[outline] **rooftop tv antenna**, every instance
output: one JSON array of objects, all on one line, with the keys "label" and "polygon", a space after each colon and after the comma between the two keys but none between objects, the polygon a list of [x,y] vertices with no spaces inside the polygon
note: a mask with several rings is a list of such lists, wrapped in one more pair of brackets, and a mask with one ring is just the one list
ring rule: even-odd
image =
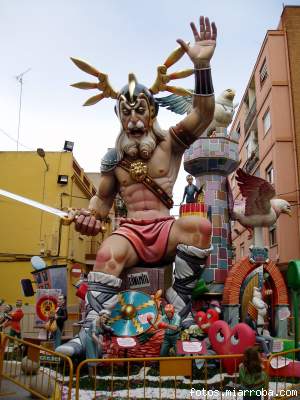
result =
[{"label": "rooftop tv antenna", "polygon": [[22,96],[23,80],[23,76],[31,70],[31,68],[29,68],[23,72],[15,77],[16,79],[20,84],[20,88],[19,105],[19,109],[18,126],[17,144],[17,152],[19,148],[19,142],[20,128],[21,116],[22,100]]}]

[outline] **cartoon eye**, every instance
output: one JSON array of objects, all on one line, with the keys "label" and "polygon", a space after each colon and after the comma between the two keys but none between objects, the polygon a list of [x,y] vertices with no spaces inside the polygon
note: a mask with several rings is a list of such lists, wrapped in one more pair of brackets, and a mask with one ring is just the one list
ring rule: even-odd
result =
[{"label": "cartoon eye", "polygon": [[207,315],[207,319],[213,318],[212,317],[212,316],[209,312]]},{"label": "cartoon eye", "polygon": [[230,342],[234,345],[237,345],[239,343],[239,339],[237,335],[233,335],[230,340],[232,341]]},{"label": "cartoon eye", "polygon": [[221,343],[224,342],[224,336],[221,331],[221,330],[217,333],[216,337],[217,341]]}]

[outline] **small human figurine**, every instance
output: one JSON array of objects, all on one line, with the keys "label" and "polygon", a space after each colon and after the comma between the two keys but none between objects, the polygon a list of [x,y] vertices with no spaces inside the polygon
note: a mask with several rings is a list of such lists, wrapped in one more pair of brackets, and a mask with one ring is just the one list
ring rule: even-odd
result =
[{"label": "small human figurine", "polygon": [[197,196],[201,191],[202,193],[202,188],[199,189],[196,185],[193,184],[193,179],[194,179],[192,175],[187,175],[186,179],[188,183],[188,184],[185,188],[183,198],[181,203],[181,205],[184,201],[186,197],[186,203],[196,203],[197,201]]},{"label": "small human figurine", "polygon": [[[3,327],[3,328],[8,327],[10,327],[9,335],[13,337],[21,338],[21,321],[24,316],[24,314],[22,308],[22,300],[17,300],[16,303],[16,307],[15,311],[12,311],[12,307],[11,306],[7,308],[6,317],[6,322],[4,322]],[[10,307],[10,312],[9,310]]]},{"label": "small human figurine", "polygon": [[65,296],[61,294],[58,298],[58,305],[55,312],[55,317],[57,328],[53,334],[54,341],[55,345],[55,349],[59,346],[61,345],[61,338],[63,331],[65,321],[68,319],[68,315],[65,303]]},{"label": "small human figurine", "polygon": [[[101,310],[99,313],[97,318],[93,320],[87,332],[86,343],[86,359],[102,358],[103,344],[103,337],[105,334],[112,335],[113,333],[113,329],[107,325],[109,321],[111,313],[107,310]],[[89,374],[91,375],[93,371],[92,365],[89,365]]]},{"label": "small human figurine", "polygon": [[267,314],[267,310],[268,306],[262,299],[262,295],[260,290],[254,286],[253,291],[252,303],[257,311],[257,318],[255,319],[251,318],[250,315],[247,316],[245,321],[256,333],[256,341],[261,344],[263,351],[267,358],[272,353],[273,347],[273,339],[267,329],[265,329],[265,317]]},{"label": "small human figurine", "polygon": [[261,400],[262,389],[266,389],[267,379],[266,374],[263,369],[262,364],[258,350],[254,347],[250,347],[245,350],[244,354],[244,358],[242,363],[239,367],[239,377],[243,392],[244,393],[243,398],[245,400]]},{"label": "small human figurine", "polygon": [[176,345],[178,338],[179,340],[181,318],[175,311],[175,307],[171,304],[167,304],[164,309],[165,313],[162,317],[161,321],[157,324],[159,329],[165,329],[165,333],[163,342],[161,347],[160,356],[163,357],[169,356],[170,349],[172,348],[175,350],[175,354],[177,353],[176,349]]},{"label": "small human figurine", "polygon": [[0,323],[0,333],[7,325],[7,321],[8,323],[11,319],[11,315],[10,314],[13,308],[10,304],[6,304],[2,313],[1,312]]},{"label": "small human figurine", "polygon": [[49,318],[45,325],[42,328],[46,330],[47,336],[47,342],[50,338],[54,338],[54,335],[57,330],[57,324],[55,318],[55,312],[51,311],[49,314]]}]

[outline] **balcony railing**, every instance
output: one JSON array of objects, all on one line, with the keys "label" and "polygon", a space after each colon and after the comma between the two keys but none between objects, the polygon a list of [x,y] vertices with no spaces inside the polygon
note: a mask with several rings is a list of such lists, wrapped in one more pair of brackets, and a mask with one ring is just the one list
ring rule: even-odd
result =
[{"label": "balcony railing", "polygon": [[244,131],[246,135],[248,131],[251,126],[251,125],[256,114],[256,100],[254,100],[253,104],[252,104],[250,109],[245,120],[244,127]]}]

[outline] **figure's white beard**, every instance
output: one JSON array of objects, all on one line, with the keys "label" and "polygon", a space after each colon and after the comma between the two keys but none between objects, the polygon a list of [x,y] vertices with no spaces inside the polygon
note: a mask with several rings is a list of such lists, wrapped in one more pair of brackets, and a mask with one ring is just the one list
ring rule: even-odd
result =
[{"label": "figure's white beard", "polygon": [[117,138],[115,147],[117,151],[118,160],[121,160],[125,154],[129,155],[130,157],[135,158],[150,159],[156,147],[159,142],[165,139],[166,132],[161,129],[156,119],[154,119],[152,127],[142,137],[136,138],[132,137],[128,137],[126,133],[122,128]]}]

